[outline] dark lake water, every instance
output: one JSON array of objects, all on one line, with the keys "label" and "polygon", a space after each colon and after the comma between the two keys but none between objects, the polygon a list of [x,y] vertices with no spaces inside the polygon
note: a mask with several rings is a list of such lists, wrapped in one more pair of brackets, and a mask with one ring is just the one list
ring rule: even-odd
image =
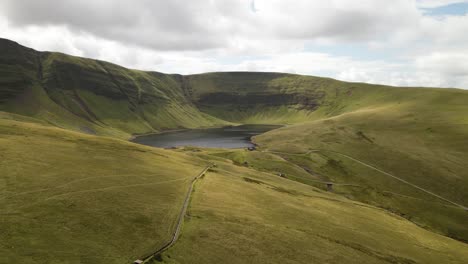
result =
[{"label": "dark lake water", "polygon": [[156,147],[166,148],[184,146],[192,146],[216,148],[243,148],[253,146],[250,140],[251,137],[279,127],[278,125],[240,125],[242,126],[227,127],[221,128],[201,129],[187,130],[140,136],[131,141],[133,142]]}]

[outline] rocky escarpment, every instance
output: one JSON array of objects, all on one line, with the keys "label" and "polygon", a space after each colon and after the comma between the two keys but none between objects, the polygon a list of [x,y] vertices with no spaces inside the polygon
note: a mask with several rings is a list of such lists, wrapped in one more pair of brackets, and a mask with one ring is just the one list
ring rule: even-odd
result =
[{"label": "rocky escarpment", "polygon": [[[8,40],[0,39],[0,110],[38,118],[55,125],[81,131],[93,131],[98,134],[119,133],[143,133],[178,128],[190,128],[225,125],[231,122],[279,123],[304,121],[308,114],[317,110],[322,104],[327,95],[326,91],[330,85],[337,82],[331,79],[280,73],[256,72],[231,72],[190,75],[167,74],[156,72],[147,72],[129,69],[107,62],[77,57],[60,53],[35,51]],[[301,119],[293,119],[299,112]],[[270,119],[264,119],[267,114]]]},{"label": "rocky escarpment", "polygon": [[40,79],[40,56],[35,50],[23,47],[15,42],[4,39],[0,39],[0,103],[4,103],[20,94],[39,77]]}]

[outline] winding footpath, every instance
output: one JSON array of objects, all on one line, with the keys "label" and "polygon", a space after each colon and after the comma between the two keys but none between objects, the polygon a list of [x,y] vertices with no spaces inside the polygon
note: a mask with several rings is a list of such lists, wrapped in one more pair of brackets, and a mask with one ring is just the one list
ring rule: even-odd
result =
[{"label": "winding footpath", "polygon": [[[193,189],[194,185],[199,178],[205,174],[207,170],[214,166],[211,164],[204,168],[192,181],[188,190],[185,198],[184,203],[180,212],[177,219],[177,224],[171,238],[171,240],[161,247],[161,248],[150,254],[141,258],[142,263],[145,263],[154,257],[159,255],[169,248],[174,245],[178,238],[180,234],[182,223],[183,223],[185,214],[189,204],[190,199]],[[134,262],[132,263],[139,263],[138,260]]]},{"label": "winding footpath", "polygon": [[465,206],[450,200],[421,187],[401,178],[390,173],[384,171],[372,165],[352,157],[346,154],[331,150],[315,149],[302,154],[294,153],[290,153],[273,151],[269,151],[267,152],[276,153],[290,155],[307,155],[314,152],[331,152],[351,160],[371,169],[375,170],[385,175],[395,179],[406,184],[424,192],[428,194],[438,198],[444,201],[468,211],[468,207]]},{"label": "winding footpath", "polygon": [[[180,234],[181,228],[189,203],[193,189],[194,185],[199,178],[205,174],[207,170],[214,166],[211,164],[203,169],[192,181],[189,188],[185,198],[184,203],[180,212],[177,219],[177,224],[171,238],[169,242],[168,242],[159,249],[152,253],[148,255],[143,257],[139,260],[138,260],[133,263],[145,263],[155,257],[159,255],[168,249],[175,244]],[[468,208],[462,205],[445,198],[430,191],[405,180],[390,173],[384,171],[372,165],[352,157],[346,154],[341,153],[336,151],[319,149],[314,149],[302,154],[296,153],[292,153],[273,151],[262,151],[267,152],[279,154],[294,155],[307,155],[314,152],[331,152],[351,160],[371,169],[375,170],[385,175],[411,186],[424,192],[465,210],[468,210]],[[354,185],[352,184],[338,184],[341,185]]]}]

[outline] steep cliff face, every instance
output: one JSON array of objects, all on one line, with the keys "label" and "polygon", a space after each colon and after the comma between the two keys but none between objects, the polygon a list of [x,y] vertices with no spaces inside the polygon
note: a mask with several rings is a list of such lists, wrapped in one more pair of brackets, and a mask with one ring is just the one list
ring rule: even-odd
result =
[{"label": "steep cliff face", "polygon": [[327,79],[277,73],[251,73],[247,72],[213,73],[187,76],[132,70],[110,63],[56,53],[35,51],[3,38],[0,42],[0,110],[34,117],[60,127],[91,133],[115,135],[121,137],[126,137],[132,133],[142,133],[183,127],[188,128],[225,125],[231,122],[242,123],[282,123],[302,121],[319,107],[325,95],[324,86],[316,83],[337,81]]},{"label": "steep cliff face", "polygon": [[242,123],[291,123],[308,120],[311,114],[318,109],[325,100],[327,87],[325,86],[338,81],[329,79],[280,73],[238,72],[226,72],[222,73],[213,73],[190,75],[185,77],[191,92],[191,99],[200,110],[222,119]]},{"label": "steep cliff face", "polygon": [[[272,106],[296,106],[301,109],[314,110],[319,106],[320,102],[324,95],[323,91],[315,91],[309,90],[309,93],[304,93],[293,88],[289,90],[286,85],[275,85],[275,82],[292,75],[285,74],[269,73],[257,73],[234,72],[228,73],[207,74],[206,76],[196,75],[187,77],[192,85],[196,95],[194,99],[197,105],[204,107],[229,105],[236,105],[242,108],[249,108],[255,105]],[[205,90],[206,86],[213,86],[213,90],[209,91]]]},{"label": "steep cliff face", "polygon": [[0,103],[4,103],[20,94],[29,86],[40,77],[39,65],[40,57],[38,53],[31,49],[23,47],[14,42],[0,38]]},{"label": "steep cliff face", "polygon": [[125,134],[140,133],[183,127],[191,128],[227,124],[225,122],[209,116],[199,111],[196,107],[184,93],[181,84],[182,77],[153,72],[146,72],[128,69],[106,62],[70,56],[58,53],[40,52],[23,47],[16,43],[8,40],[0,40],[0,110],[31,116],[44,120],[55,125],[85,132],[103,134],[117,134],[125,138]]}]

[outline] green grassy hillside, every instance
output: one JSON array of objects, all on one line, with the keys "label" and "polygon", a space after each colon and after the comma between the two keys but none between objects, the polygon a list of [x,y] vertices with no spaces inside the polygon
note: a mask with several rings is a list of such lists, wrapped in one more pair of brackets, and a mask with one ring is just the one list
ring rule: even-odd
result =
[{"label": "green grassy hillside", "polygon": [[[237,72],[182,75],[132,70],[110,63],[56,53],[35,51],[8,40],[0,39],[0,249],[0,262],[37,263],[125,263],[151,252],[167,242],[189,183],[208,162],[215,161],[219,165],[197,183],[180,241],[160,258],[166,263],[308,263],[313,260],[326,263],[461,263],[468,258],[468,211],[461,208],[468,205],[468,172],[468,91],[456,89],[404,88],[336,81],[332,79],[290,74]],[[255,137],[260,151],[189,148],[173,151],[144,147],[122,140],[137,134],[180,128],[196,128],[248,123],[281,124],[287,125]],[[333,193],[324,192],[328,182],[333,182]]]},{"label": "green grassy hillside", "polygon": [[219,165],[197,183],[183,229],[183,234],[179,242],[160,257],[160,261],[167,263],[352,263],[463,263],[468,257],[468,245],[427,231],[400,217],[375,207],[353,201],[336,194],[330,193],[280,177],[267,171],[261,172],[252,168],[230,164],[228,160],[219,159],[219,151],[193,152],[204,159],[211,159]]},{"label": "green grassy hillside", "polygon": [[181,154],[134,144],[119,140],[85,135],[35,123],[14,121],[15,117],[0,120],[0,263],[128,263],[151,252],[169,240],[186,191],[190,182],[207,163],[199,159]]},{"label": "green grassy hillside", "polygon": [[[403,218],[384,210],[345,198],[339,193],[328,193],[312,186],[287,179],[291,174],[306,179],[310,176],[292,163],[276,154],[241,150],[203,150],[188,148],[176,151],[146,147],[124,141],[72,132],[41,123],[35,119],[4,113],[0,121],[1,171],[1,231],[0,262],[39,263],[127,263],[156,249],[168,241],[189,183],[206,164],[214,162],[216,166],[197,182],[179,241],[158,259],[166,263],[216,263],[222,260],[228,263],[307,263],[311,260],[332,263],[462,263],[468,256],[468,245],[423,229]],[[278,177],[277,172],[286,172],[287,178]],[[235,251],[236,258],[228,257]]]},{"label": "green grassy hillside", "polygon": [[[296,124],[258,136],[255,141],[266,149],[280,152],[284,161],[295,165],[294,169],[280,167],[290,178],[324,188],[317,180],[337,182],[350,185],[335,186],[335,190],[345,196],[390,210],[407,218],[421,226],[463,241],[468,241],[468,215],[461,209],[372,169],[342,156],[324,151],[304,156],[288,155],[284,153],[305,153],[311,150],[333,150],[368,163],[463,206],[468,206],[467,194],[468,178],[465,161],[468,157],[468,91],[454,89],[403,88],[357,83],[347,83],[329,79],[284,74],[262,73],[214,73],[191,76],[196,104],[204,111],[223,119],[241,123],[253,123],[262,122]],[[264,156],[262,161],[251,157],[248,162],[262,168],[271,168],[279,164],[273,159]],[[301,101],[291,101],[285,103],[277,98],[294,98],[297,93],[304,97]],[[304,174],[312,174],[313,179],[304,179]],[[255,98],[265,96],[260,102]],[[235,161],[240,157],[230,156]]]},{"label": "green grassy hillside", "polygon": [[[466,191],[468,184],[468,175],[466,169],[468,154],[468,115],[467,107],[468,92],[460,90],[424,89],[386,89],[375,87],[366,91],[357,91],[367,95],[354,98],[355,94],[338,102],[343,113],[333,117],[320,119],[272,131],[257,137],[255,141],[267,149],[283,152],[281,155],[327,180],[361,185],[361,188],[343,188],[340,192],[353,198],[384,207],[401,214],[422,225],[437,229],[445,234],[468,242],[468,215],[463,210],[386,175],[340,154],[344,154],[392,174],[464,206],[468,206],[468,197]],[[320,150],[306,155],[288,155],[285,153],[306,153],[311,150]]]}]

